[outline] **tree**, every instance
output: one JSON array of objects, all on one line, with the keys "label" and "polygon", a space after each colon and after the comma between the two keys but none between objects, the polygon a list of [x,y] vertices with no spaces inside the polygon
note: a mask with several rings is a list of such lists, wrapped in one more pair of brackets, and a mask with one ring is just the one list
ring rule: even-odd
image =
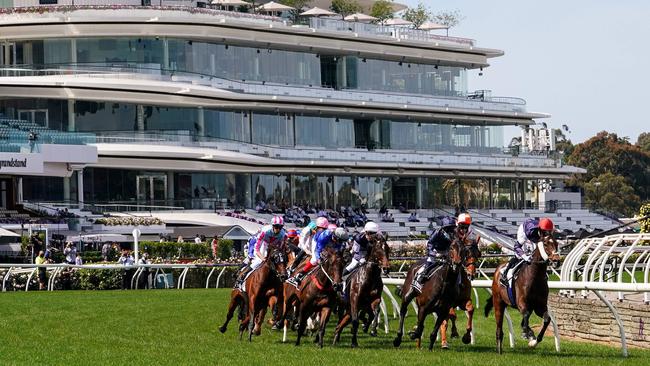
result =
[{"label": "tree", "polygon": [[616,134],[603,131],[583,143],[576,145],[567,159],[568,164],[584,168],[588,171],[584,174],[570,179],[570,184],[583,187],[594,178],[606,173],[624,177],[635,192],[642,200],[650,199],[650,153],[642,151],[638,146],[630,144],[625,138],[619,138]]},{"label": "tree", "polygon": [[636,208],[639,203],[639,198],[634,191],[625,178],[619,175],[615,175],[610,172],[606,172],[592,179],[585,184],[585,202],[597,211],[603,211],[615,214],[621,216],[632,216],[636,212]]},{"label": "tree", "polygon": [[292,21],[295,22],[298,20],[299,14],[303,12],[303,10],[301,10],[310,4],[311,0],[280,0],[279,2],[282,4],[293,7],[295,9],[288,11],[290,12]]},{"label": "tree", "polygon": [[451,11],[442,11],[437,13],[430,18],[436,23],[444,25],[448,27],[448,28],[452,28],[458,25],[464,18],[461,14],[459,10],[455,10]]},{"label": "tree", "polygon": [[341,15],[344,17],[356,13],[361,12],[362,8],[360,4],[355,0],[332,0],[330,8],[332,11]]},{"label": "tree", "polygon": [[416,8],[410,8],[406,9],[404,13],[403,18],[404,19],[411,22],[416,29],[426,22],[430,20],[431,16],[431,12],[420,2]]},{"label": "tree", "polygon": [[394,11],[391,2],[387,0],[377,0],[373,5],[370,12],[370,15],[376,18],[378,22],[383,24],[387,19],[393,18]]},{"label": "tree", "polygon": [[650,132],[644,132],[639,135],[636,144],[641,150],[645,152],[650,153]]}]

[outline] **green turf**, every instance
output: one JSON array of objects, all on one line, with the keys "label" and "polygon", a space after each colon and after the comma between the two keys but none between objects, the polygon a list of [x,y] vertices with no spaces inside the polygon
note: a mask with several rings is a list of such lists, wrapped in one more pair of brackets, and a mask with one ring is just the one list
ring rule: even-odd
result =
[{"label": "green turf", "polygon": [[[265,327],[261,336],[254,338],[253,342],[239,341],[235,323],[224,336],[217,331],[217,326],[222,323],[230,290],[215,290],[193,289],[189,290],[123,291],[96,291],[22,292],[0,294],[0,306],[2,310],[0,340],[0,364],[90,364],[155,365],[160,364],[269,365],[282,363],[288,365],[310,365],[331,364],[342,365],[377,364],[388,365],[399,364],[418,365],[443,363],[447,365],[587,365],[650,364],[650,352],[632,349],[628,359],[623,359],[619,348],[562,341],[562,353],[555,353],[552,338],[548,338],[536,349],[528,349],[525,342],[519,338],[515,349],[505,348],[505,353],[499,357],[494,351],[494,321],[492,316],[487,319],[481,315],[476,317],[477,344],[473,346],[462,345],[459,340],[452,340],[450,352],[441,350],[438,343],[433,352],[415,349],[414,343],[406,338],[400,349],[392,348],[393,333],[375,338],[362,334],[360,338],[361,349],[349,349],[349,329],[345,332],[340,345],[335,347],[330,346],[332,330],[328,329],[325,349],[319,350],[308,337],[300,347],[281,343],[281,334]],[[424,334],[430,332],[432,321],[430,317]],[[409,316],[407,324],[412,325],[415,317]],[[398,321],[390,321],[393,332]],[[290,333],[290,341],[295,340],[295,333]],[[536,317],[533,323],[540,323]]]}]

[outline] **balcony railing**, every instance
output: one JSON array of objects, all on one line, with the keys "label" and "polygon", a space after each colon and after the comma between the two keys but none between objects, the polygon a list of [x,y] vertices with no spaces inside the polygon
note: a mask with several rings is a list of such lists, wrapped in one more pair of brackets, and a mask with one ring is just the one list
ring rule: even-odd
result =
[{"label": "balcony railing", "polygon": [[328,149],[308,146],[288,146],[266,145],[233,140],[195,135],[188,131],[107,131],[97,133],[97,143],[140,144],[151,145],[163,145],[212,148],[220,150],[231,151],[283,160],[310,160],[376,162],[410,164],[451,165],[465,165],[511,167],[554,168],[559,166],[556,160],[543,156],[520,155],[516,157],[502,153],[503,149],[492,147],[478,147],[445,145],[437,146],[438,150],[434,151],[379,149],[371,151],[365,148]]},{"label": "balcony railing", "polygon": [[485,96],[479,99],[474,96],[426,96],[418,94],[356,90],[336,90],[331,88],[281,84],[262,81],[241,81],[217,77],[212,75],[151,67],[151,65],[131,64],[117,64],[113,65],[90,63],[85,64],[65,64],[25,65],[21,67],[7,68],[0,69],[0,77],[61,75],[91,77],[96,78],[139,79],[172,82],[177,82],[210,87],[240,93],[262,95],[317,98],[332,101],[354,101],[404,106],[409,105],[430,107],[518,113],[526,113],[525,100],[518,98]]}]

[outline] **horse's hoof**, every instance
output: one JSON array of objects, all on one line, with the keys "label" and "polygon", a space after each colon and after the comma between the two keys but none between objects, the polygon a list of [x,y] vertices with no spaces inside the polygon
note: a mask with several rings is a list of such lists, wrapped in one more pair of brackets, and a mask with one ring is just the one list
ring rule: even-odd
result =
[{"label": "horse's hoof", "polygon": [[535,348],[538,343],[536,339],[531,339],[528,344],[529,348]]},{"label": "horse's hoof", "polygon": [[358,344],[356,343],[352,343],[351,346],[351,348],[358,348]]},{"label": "horse's hoof", "polygon": [[364,325],[362,328],[362,329],[364,333],[368,333],[369,327],[369,326]]},{"label": "horse's hoof", "polygon": [[454,330],[453,332],[452,330],[450,337],[453,338],[459,338],[459,334],[458,332]]},{"label": "horse's hoof", "polygon": [[462,338],[463,345],[464,344],[470,344],[471,342],[471,335],[470,333],[466,333]]},{"label": "horse's hoof", "polygon": [[401,338],[395,338],[393,342],[393,346],[397,348],[398,347],[401,345]]},{"label": "horse's hoof", "polygon": [[441,348],[444,350],[449,350],[449,346],[447,342],[444,342],[441,344]]},{"label": "horse's hoof", "polygon": [[222,334],[226,332],[227,329],[226,326],[222,326],[218,328],[219,330]]},{"label": "horse's hoof", "polygon": [[378,334],[376,330],[372,330],[370,333],[370,336],[373,337],[377,337]]},{"label": "horse's hoof", "polygon": [[419,339],[421,338],[421,334],[420,334],[416,332],[409,332],[410,339],[413,340]]}]

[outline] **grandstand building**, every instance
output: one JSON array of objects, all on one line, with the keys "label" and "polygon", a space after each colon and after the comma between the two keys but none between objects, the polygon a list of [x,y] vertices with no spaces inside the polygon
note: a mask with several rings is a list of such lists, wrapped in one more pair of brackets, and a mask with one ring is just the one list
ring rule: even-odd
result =
[{"label": "grandstand building", "polygon": [[[62,145],[68,160],[59,160],[70,174],[15,173],[6,181],[28,201],[83,201],[87,203],[119,203],[211,209],[216,206],[254,208],[260,201],[280,208],[302,203],[328,208],[343,206],[430,208],[458,204],[481,209],[519,209],[537,206],[539,179],[563,178],[583,170],[561,164],[558,158],[536,151],[504,152],[503,126],[529,127],[548,115],[528,111],[524,99],[492,96],[489,91],[472,92],[468,88],[468,71],[488,68],[490,59],[504,55],[500,50],[481,47],[474,40],[442,36],[412,29],[312,18],[303,26],[275,17],[191,7],[123,5],[61,5],[25,7],[33,1],[10,0],[0,12],[0,129],[7,146],[27,142],[30,131],[42,130],[40,144],[44,163],[55,156],[44,140],[47,135],[54,141],[70,136],[76,145]],[[74,160],[85,147],[97,152],[95,158]]]}]

